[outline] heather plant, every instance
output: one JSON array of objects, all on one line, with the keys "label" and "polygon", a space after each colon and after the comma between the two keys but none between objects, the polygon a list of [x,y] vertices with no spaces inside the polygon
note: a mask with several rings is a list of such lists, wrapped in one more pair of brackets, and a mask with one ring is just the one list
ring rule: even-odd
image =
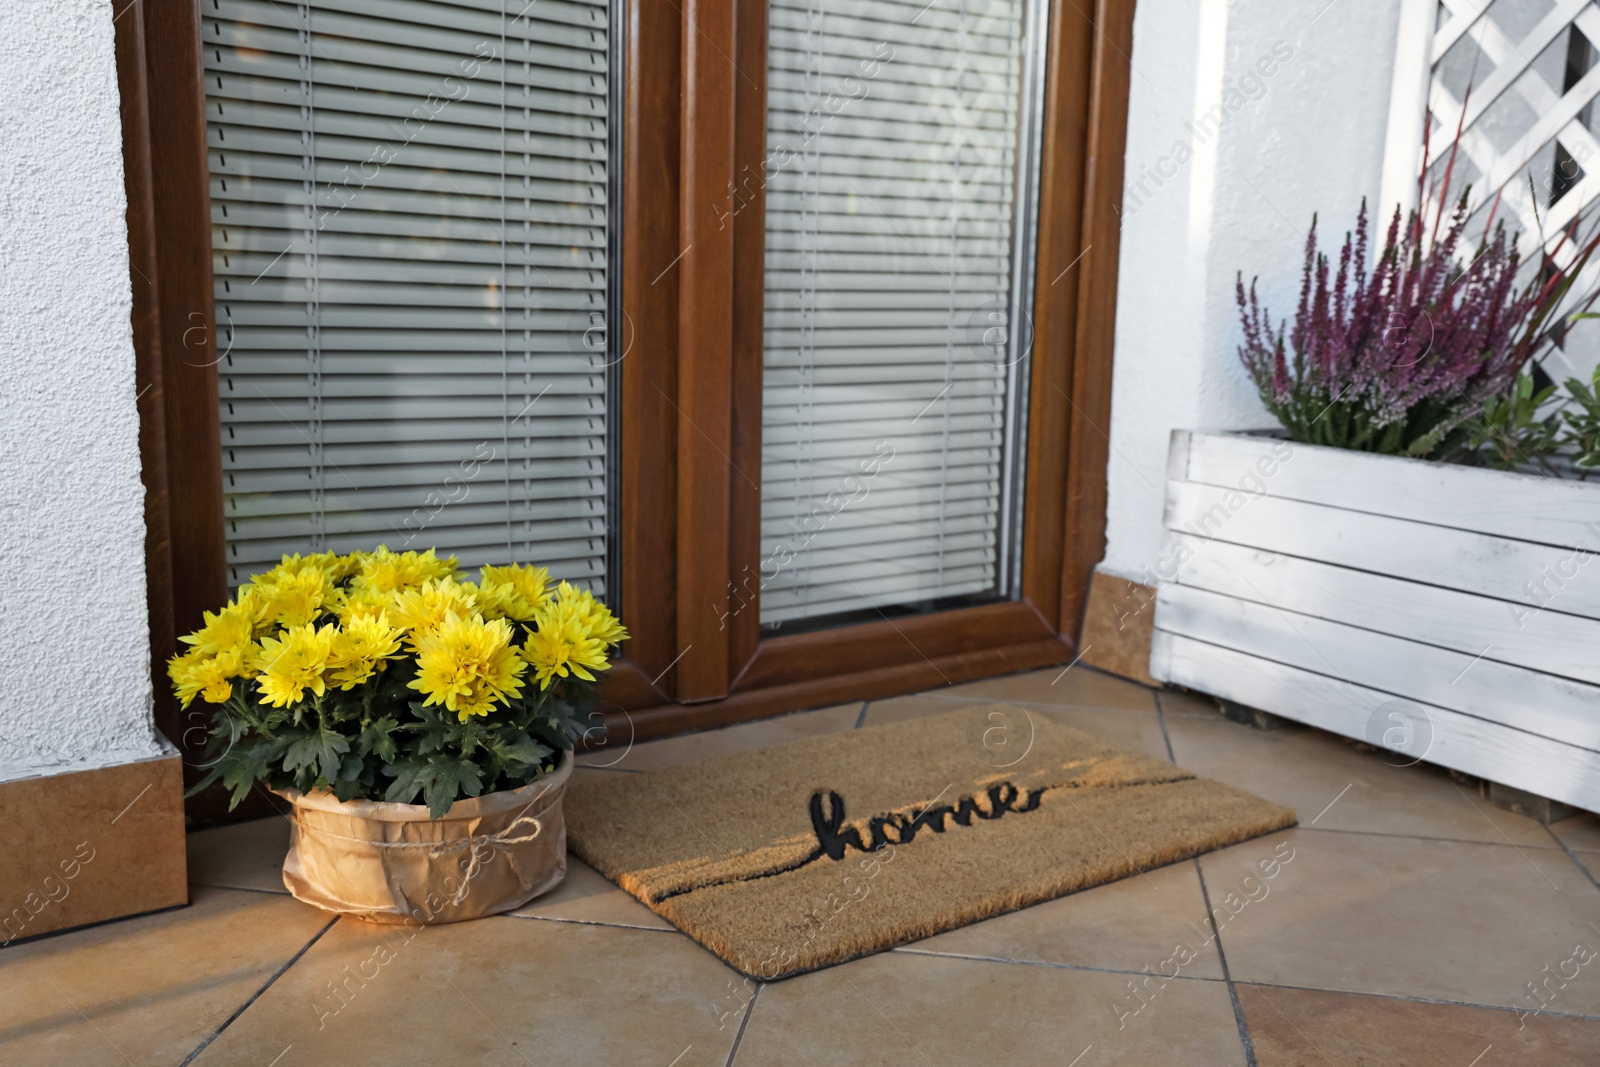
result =
[{"label": "heather plant", "polygon": [[[1420,457],[1462,455],[1481,459],[1516,445],[1507,434],[1513,428],[1532,445],[1548,444],[1548,425],[1535,418],[1540,403],[1519,394],[1519,373],[1552,344],[1559,343],[1569,322],[1586,317],[1598,291],[1570,300],[1572,287],[1600,241],[1600,230],[1581,243],[1582,214],[1564,226],[1556,242],[1546,240],[1540,223],[1538,263],[1525,264],[1503,224],[1494,225],[1501,197],[1497,196],[1474,254],[1467,260],[1464,235],[1469,216],[1470,187],[1462,191],[1445,223],[1445,211],[1461,137],[1459,125],[1441,181],[1430,191],[1425,168],[1418,180],[1419,202],[1435,204],[1430,235],[1421,212],[1410,213],[1402,230],[1400,209],[1394,212],[1381,253],[1369,273],[1367,207],[1363,200],[1354,237],[1347,232],[1332,285],[1328,257],[1318,252],[1315,216],[1307,240],[1299,304],[1292,333],[1281,323],[1275,337],[1252,282],[1247,301],[1241,274],[1236,291],[1246,341],[1239,351],[1264,401],[1294,437],[1311,443]],[[1294,358],[1286,359],[1286,336]]]},{"label": "heather plant", "polygon": [[[1247,292],[1240,274],[1236,294],[1245,338],[1239,354],[1264,403],[1296,441],[1423,458],[1445,456],[1465,444],[1465,424],[1490,403],[1508,396],[1521,369],[1558,339],[1568,319],[1557,313],[1596,246],[1592,236],[1564,268],[1557,264],[1563,241],[1543,254],[1537,269],[1526,269],[1503,224],[1488,226],[1471,259],[1463,262],[1463,236],[1470,209],[1464,192],[1441,231],[1442,202],[1429,239],[1417,212],[1404,221],[1397,208],[1375,264],[1368,270],[1368,216],[1364,200],[1353,235],[1347,234],[1334,271],[1328,256],[1318,251],[1316,218],[1307,239],[1299,301],[1292,328],[1281,322],[1276,332],[1252,282]],[[1578,301],[1580,312],[1595,300],[1593,293]]]}]

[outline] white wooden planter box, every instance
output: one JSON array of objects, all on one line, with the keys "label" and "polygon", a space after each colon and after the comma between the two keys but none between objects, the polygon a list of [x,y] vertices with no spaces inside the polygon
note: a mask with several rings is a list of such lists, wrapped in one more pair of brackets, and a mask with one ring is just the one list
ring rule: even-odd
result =
[{"label": "white wooden planter box", "polygon": [[1600,485],[1294,444],[1267,436],[1176,432],[1172,436],[1151,672],[1157,678],[1396,750],[1391,763],[1422,759],[1582,808],[1600,810]]}]

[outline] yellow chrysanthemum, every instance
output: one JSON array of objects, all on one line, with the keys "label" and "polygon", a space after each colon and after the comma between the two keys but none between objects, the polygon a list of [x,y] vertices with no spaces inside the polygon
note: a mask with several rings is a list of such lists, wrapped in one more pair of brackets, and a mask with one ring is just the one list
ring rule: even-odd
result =
[{"label": "yellow chrysanthemum", "polygon": [[400,642],[404,631],[390,625],[387,613],[380,613],[375,616],[358,615],[351,618],[334,634],[328,664],[331,670],[329,680],[342,689],[348,690],[368,680],[376,672],[385,669],[387,660],[400,656]]},{"label": "yellow chrysanthemum", "polygon": [[526,639],[523,650],[525,657],[534,668],[542,689],[547,689],[555,677],[565,678],[571,675],[590,681],[596,680],[590,672],[607,670],[609,648],[628,637],[627,633],[606,607],[594,600],[591,594],[562,582],[556,596],[543,605],[534,618],[538,629]]},{"label": "yellow chrysanthemum", "polygon": [[452,613],[420,639],[417,656],[418,674],[408,685],[426,695],[425,705],[442,704],[464,722],[472,715],[488,715],[496,702],[505,703],[521,694],[521,678],[527,666],[511,642],[512,633],[509,622],[503,619],[487,621],[479,614],[466,617]]},{"label": "yellow chrysanthemum", "polygon": [[487,618],[503,617],[516,621],[531,621],[538,609],[550,596],[548,589],[549,573],[547,568],[513,564],[506,566],[485,565],[481,569],[481,581],[479,585],[479,599]]},{"label": "yellow chrysanthemum", "polygon": [[360,587],[353,585],[349,588],[336,590],[334,598],[330,606],[342,625],[348,625],[351,620],[360,617],[377,617],[394,609],[396,601],[394,592]]},{"label": "yellow chrysanthemum", "polygon": [[232,602],[217,613],[203,612],[203,627],[195,633],[181,637],[181,641],[191,646],[193,652],[209,656],[232,652],[240,652],[252,643],[258,618],[257,613],[260,606],[256,597],[242,604]]},{"label": "yellow chrysanthemum", "polygon": [[388,593],[419,588],[429,581],[453,580],[458,573],[458,559],[454,556],[438,559],[433,548],[421,553],[410,551],[396,553],[381,544],[374,552],[360,554],[359,571],[352,580],[352,588],[357,590]]},{"label": "yellow chrysanthemum", "polygon": [[281,707],[301,701],[307,688],[318,697],[322,696],[326,689],[325,674],[331,656],[335,629],[332,625],[324,625],[320,629],[308,623],[287,628],[276,638],[263,638],[260,643],[259,662],[260,669],[259,682],[263,702]]},{"label": "yellow chrysanthemum", "polygon": [[575,616],[583,620],[589,631],[590,636],[609,646],[614,646],[629,638],[627,631],[615,617],[607,606],[597,601],[588,590],[577,589],[563,581],[557,598],[568,603],[568,608]]},{"label": "yellow chrysanthemum", "polygon": [[239,674],[236,664],[239,658],[236,653],[233,662],[207,653],[192,651],[171,658],[168,663],[168,674],[174,685],[175,691],[183,706],[188,707],[197,696],[203,696],[208,703],[225,703],[232,695],[232,679]]},{"label": "yellow chrysanthemum", "polygon": [[475,587],[446,578],[426,581],[419,589],[404,590],[395,594],[390,614],[393,622],[409,632],[407,639],[414,649],[419,648],[422,641],[434,632],[449,618],[469,618],[480,613]]},{"label": "yellow chrysanthemum", "polygon": [[325,611],[337,595],[329,570],[319,566],[306,565],[289,568],[290,558],[286,558],[285,563],[264,575],[256,577],[253,583],[258,595],[268,601],[267,618],[285,628],[301,626],[312,622]]},{"label": "yellow chrysanthemum", "polygon": [[283,556],[279,564],[253,577],[252,583],[258,585],[272,585],[285,579],[307,574],[316,574],[335,579],[334,571],[338,569],[343,558],[331,552],[302,555],[296,554]]}]

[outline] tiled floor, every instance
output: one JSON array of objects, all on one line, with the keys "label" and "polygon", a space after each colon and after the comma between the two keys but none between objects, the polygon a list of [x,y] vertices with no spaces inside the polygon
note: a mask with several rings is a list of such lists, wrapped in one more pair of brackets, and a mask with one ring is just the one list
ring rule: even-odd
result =
[{"label": "tiled floor", "polygon": [[[575,859],[565,885],[516,914],[405,934],[324,914],[287,896],[279,876],[287,825],[274,818],[191,835],[191,906],[0,950],[0,1064],[95,1065],[623,1064],[668,1067],[787,1065],[1242,1065],[1266,1067],[1574,1067],[1600,1061],[1600,818],[1582,815],[1548,828],[1493,808],[1435,768],[1390,766],[1383,754],[1305,727],[1256,730],[1224,720],[1208,703],[1079,669],[1014,675],[917,696],[843,706],[586,756],[585,777],[636,773],[696,757],[937,712],[977,700],[1004,700],[1296,807],[1297,828],[816,973],[769,985],[751,984]],[[1281,860],[1273,879],[1248,878],[1272,854]]]}]

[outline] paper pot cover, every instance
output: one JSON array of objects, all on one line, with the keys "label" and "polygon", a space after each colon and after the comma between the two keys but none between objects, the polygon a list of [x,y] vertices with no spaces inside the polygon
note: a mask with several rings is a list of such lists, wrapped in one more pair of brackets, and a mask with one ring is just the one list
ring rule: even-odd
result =
[{"label": "paper pot cover", "polygon": [[296,898],[326,910],[375,922],[436,924],[466,920],[512,910],[561,883],[566,871],[566,833],[561,801],[574,761],[571,752],[564,752],[554,772],[524,787],[457,801],[441,819],[430,819],[427,806],[362,800],[343,802],[327,792],[304,794],[290,789],[279,793],[292,804],[290,847],[283,869],[284,884]]}]

